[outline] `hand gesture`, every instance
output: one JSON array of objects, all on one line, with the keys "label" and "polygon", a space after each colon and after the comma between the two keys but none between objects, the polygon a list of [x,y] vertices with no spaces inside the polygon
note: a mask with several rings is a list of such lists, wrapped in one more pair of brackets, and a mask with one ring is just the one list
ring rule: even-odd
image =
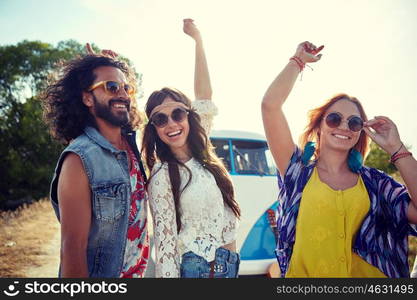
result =
[{"label": "hand gesture", "polygon": [[322,54],[318,54],[324,47],[324,45],[321,46],[317,48],[315,45],[307,41],[304,42],[299,44],[296,51],[295,56],[299,57],[302,61],[302,62],[307,63],[317,62],[321,58]]},{"label": "hand gesture", "polygon": [[183,29],[184,33],[185,33],[191,37],[195,40],[199,39],[201,38],[200,33],[200,32],[195,24],[193,19],[184,19],[183,22]]},{"label": "hand gesture", "polygon": [[[391,155],[395,152],[401,147],[402,143],[396,126],[392,120],[387,117],[383,116],[378,116],[364,123],[364,130],[372,140],[382,148],[389,154]],[[370,130],[372,127],[373,131]]]},{"label": "hand gesture", "polygon": [[[101,53],[101,55],[106,56],[113,58],[115,58],[119,55],[117,53],[111,50],[102,50]],[[96,55],[95,51],[93,49],[89,43],[86,43],[86,50],[89,55]]]}]

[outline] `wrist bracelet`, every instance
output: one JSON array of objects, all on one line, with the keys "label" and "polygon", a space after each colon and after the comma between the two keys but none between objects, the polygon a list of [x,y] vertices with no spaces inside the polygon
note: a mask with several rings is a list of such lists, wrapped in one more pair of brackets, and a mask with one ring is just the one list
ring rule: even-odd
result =
[{"label": "wrist bracelet", "polygon": [[302,72],[306,64],[301,60],[302,59],[296,56],[294,56],[289,59],[295,61],[300,69],[300,72]]},{"label": "wrist bracelet", "polygon": [[401,145],[398,149],[398,150],[394,152],[391,156],[391,158],[399,152],[403,146],[403,143],[401,143]]},{"label": "wrist bracelet", "polygon": [[408,152],[405,152],[397,153],[392,156],[391,157],[390,162],[394,164],[398,159],[403,158],[408,156],[412,156],[412,153],[407,151]]}]

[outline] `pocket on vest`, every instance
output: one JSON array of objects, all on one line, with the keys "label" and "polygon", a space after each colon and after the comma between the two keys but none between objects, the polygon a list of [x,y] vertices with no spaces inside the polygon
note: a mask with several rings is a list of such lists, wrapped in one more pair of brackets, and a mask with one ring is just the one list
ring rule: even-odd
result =
[{"label": "pocket on vest", "polygon": [[125,208],[125,202],[122,190],[120,185],[116,186],[96,189],[93,193],[94,195],[94,204],[95,215],[98,220],[109,222],[113,222],[120,218],[124,214]]}]

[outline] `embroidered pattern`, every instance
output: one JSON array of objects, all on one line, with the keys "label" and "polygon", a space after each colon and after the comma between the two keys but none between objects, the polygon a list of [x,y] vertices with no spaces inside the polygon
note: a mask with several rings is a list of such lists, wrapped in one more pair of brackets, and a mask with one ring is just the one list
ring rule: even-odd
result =
[{"label": "embroidered pattern", "polygon": [[[237,232],[237,219],[230,208],[224,204],[221,192],[216,183],[214,176],[192,157],[191,160],[185,163],[192,173],[192,178],[188,187],[182,192],[180,202],[181,221],[182,227],[178,235],[177,230],[175,206],[170,182],[167,163],[156,163],[152,171],[152,177],[148,189],[151,209],[154,225],[155,253],[155,277],[180,277],[181,254],[191,251],[209,261],[214,260],[216,249],[221,246],[235,241]],[[210,130],[213,117],[217,110],[212,101],[202,100],[193,101],[193,107],[201,118],[201,124],[208,134]],[[180,166],[181,189],[183,189],[189,178],[188,172]]]}]

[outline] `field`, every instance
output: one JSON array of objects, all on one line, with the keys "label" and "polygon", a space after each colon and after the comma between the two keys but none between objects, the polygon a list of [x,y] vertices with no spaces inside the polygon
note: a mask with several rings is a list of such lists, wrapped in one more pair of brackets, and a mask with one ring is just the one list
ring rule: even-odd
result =
[{"label": "field", "polygon": [[[0,277],[30,277],[34,278],[38,277],[56,277],[58,271],[59,257],[59,225],[52,208],[48,200],[42,200],[13,212],[0,212]],[[409,241],[410,248],[409,255],[409,263],[411,268],[417,252],[417,238],[413,237]]]},{"label": "field", "polygon": [[58,272],[59,256],[59,225],[49,201],[45,200],[41,200],[28,206],[25,206],[13,212],[0,212],[0,277],[56,277]]}]

